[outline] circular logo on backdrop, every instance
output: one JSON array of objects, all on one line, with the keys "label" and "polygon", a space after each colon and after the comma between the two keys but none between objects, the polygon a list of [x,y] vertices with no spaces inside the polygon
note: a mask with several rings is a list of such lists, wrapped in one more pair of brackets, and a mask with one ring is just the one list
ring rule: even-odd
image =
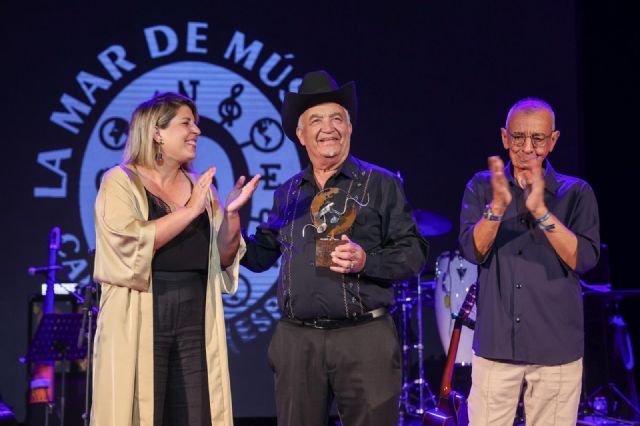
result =
[{"label": "circular logo on backdrop", "polygon": [[[301,167],[295,144],[283,135],[278,111],[267,97],[251,82],[236,73],[215,64],[195,61],[183,61],[157,67],[136,79],[114,96],[97,120],[88,140],[80,171],[79,206],[83,231],[88,245],[95,248],[94,203],[103,173],[121,161],[128,130],[128,121],[135,107],[158,92],[172,91],[180,92],[194,100],[197,105],[200,119],[199,126],[202,132],[197,145],[197,157],[193,164],[194,171],[202,172],[212,165],[216,167],[215,183],[223,203],[239,175],[250,177],[259,173],[263,178],[251,201],[243,210],[249,210],[244,216],[242,225],[251,235],[259,223],[265,220],[273,202],[273,191],[286,179],[299,171]],[[232,296],[224,295],[225,315],[234,335],[242,341],[251,340],[259,331],[266,331],[272,324],[265,319],[278,315],[274,286],[279,270],[275,267],[259,274],[241,268],[238,292]]]}]

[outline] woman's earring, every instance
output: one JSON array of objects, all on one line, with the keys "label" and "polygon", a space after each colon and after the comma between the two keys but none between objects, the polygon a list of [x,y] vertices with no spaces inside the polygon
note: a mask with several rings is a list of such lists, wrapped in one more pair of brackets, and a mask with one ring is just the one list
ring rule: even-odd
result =
[{"label": "woman's earring", "polygon": [[157,150],[155,156],[155,160],[158,161],[158,162],[163,160],[162,147],[163,142],[160,140],[158,143]]}]

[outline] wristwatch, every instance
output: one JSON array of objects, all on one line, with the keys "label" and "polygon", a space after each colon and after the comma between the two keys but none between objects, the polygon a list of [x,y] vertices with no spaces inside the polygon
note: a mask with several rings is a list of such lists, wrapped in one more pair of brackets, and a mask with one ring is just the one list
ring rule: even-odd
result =
[{"label": "wristwatch", "polygon": [[485,209],[483,213],[483,216],[486,220],[491,221],[496,221],[500,222],[504,216],[500,215],[496,215],[492,213],[491,209],[490,204],[486,204]]}]

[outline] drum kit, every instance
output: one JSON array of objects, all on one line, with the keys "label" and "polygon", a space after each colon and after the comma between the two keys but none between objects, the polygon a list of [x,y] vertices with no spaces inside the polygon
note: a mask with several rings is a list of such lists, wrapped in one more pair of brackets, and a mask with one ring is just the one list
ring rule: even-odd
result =
[{"label": "drum kit", "polygon": [[[454,316],[460,309],[470,287],[477,279],[477,267],[462,257],[458,251],[446,251],[437,257],[434,269],[426,270],[413,280],[395,284],[395,305],[393,313],[400,337],[403,360],[403,377],[400,410],[404,416],[421,418],[428,409],[436,408],[438,389],[433,390],[425,377],[425,352],[423,308],[433,305],[439,338],[446,355],[454,326]],[[418,228],[426,238],[445,234],[452,230],[452,224],[448,219],[437,214],[416,209],[414,215]],[[462,329],[455,365],[466,366],[471,364],[472,350],[473,330],[466,328]],[[475,320],[475,306],[469,318]],[[433,278],[423,281],[423,277]],[[418,368],[411,368],[416,363]]]}]

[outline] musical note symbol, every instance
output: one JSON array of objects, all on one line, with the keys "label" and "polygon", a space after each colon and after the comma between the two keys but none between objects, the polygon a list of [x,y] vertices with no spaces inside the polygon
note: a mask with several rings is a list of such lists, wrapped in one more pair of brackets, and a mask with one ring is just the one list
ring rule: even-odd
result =
[{"label": "musical note symbol", "polygon": [[219,105],[219,113],[222,119],[221,125],[227,124],[230,128],[233,124],[233,121],[239,118],[242,113],[242,109],[240,104],[236,100],[243,91],[244,87],[242,84],[238,83],[233,86],[231,90],[231,96],[223,100]]}]

